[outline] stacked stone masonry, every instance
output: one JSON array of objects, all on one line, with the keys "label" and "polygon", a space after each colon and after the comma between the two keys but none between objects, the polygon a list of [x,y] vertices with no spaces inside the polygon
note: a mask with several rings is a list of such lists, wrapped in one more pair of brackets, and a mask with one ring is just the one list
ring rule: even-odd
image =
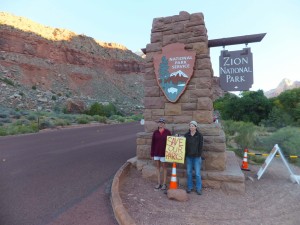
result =
[{"label": "stacked stone masonry", "polygon": [[[172,134],[178,134],[182,135],[188,131],[188,124],[191,120],[195,120],[200,124],[199,129],[204,136],[204,162],[203,169],[221,171],[225,169],[226,159],[225,148],[225,135],[223,131],[217,124],[213,123],[213,97],[212,99],[213,72],[209,53],[207,32],[204,21],[204,17],[202,13],[189,14],[181,11],[179,15],[161,18],[154,18],[151,33],[151,43],[146,46],[146,58],[144,86],[145,90],[144,105],[145,132],[139,133],[137,139],[137,157],[142,160],[146,159],[150,159],[150,154],[152,133],[157,127],[157,121],[160,117],[164,117],[167,122],[167,128],[171,130]],[[183,43],[186,51],[192,51],[196,52],[196,58],[192,77],[187,86],[185,91],[176,103],[169,102],[158,85],[154,71],[153,58],[154,54],[161,54],[163,47],[173,43]]]}]

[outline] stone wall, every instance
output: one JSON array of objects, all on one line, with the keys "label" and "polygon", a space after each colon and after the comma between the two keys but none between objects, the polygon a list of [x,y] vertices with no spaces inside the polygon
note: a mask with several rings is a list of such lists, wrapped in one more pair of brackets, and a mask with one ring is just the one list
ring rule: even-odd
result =
[{"label": "stone wall", "polygon": [[[144,87],[145,91],[144,104],[145,108],[144,112],[145,126],[145,132],[138,133],[137,138],[137,156],[138,160],[145,160],[150,159],[150,153],[152,133],[157,127],[157,121],[160,117],[164,117],[167,122],[167,128],[171,130],[172,134],[183,134],[188,131],[188,124],[192,119],[198,122],[200,131],[204,136],[204,155],[205,159],[203,165],[203,170],[212,170],[221,171],[225,170],[226,160],[225,147],[225,134],[218,124],[213,123],[213,73],[208,44],[207,30],[205,26],[203,13],[190,14],[186,12],[180,12],[179,15],[161,18],[154,18],[151,33],[151,43],[146,46],[146,60],[144,80]],[[161,54],[163,47],[173,43],[181,43],[185,45],[185,50],[196,52],[196,59],[192,77],[184,93],[176,103],[169,102],[160,88],[157,82],[153,62],[153,57],[157,54]]]}]

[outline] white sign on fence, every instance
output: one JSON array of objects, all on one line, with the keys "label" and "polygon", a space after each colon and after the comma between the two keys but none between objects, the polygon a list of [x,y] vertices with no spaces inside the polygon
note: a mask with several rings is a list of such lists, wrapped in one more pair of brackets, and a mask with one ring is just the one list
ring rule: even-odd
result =
[{"label": "white sign on fence", "polygon": [[289,170],[290,174],[290,179],[291,179],[293,183],[297,183],[300,184],[300,176],[295,175],[290,168],[287,161],[286,161],[285,157],[282,152],[278,145],[276,144],[273,148],[269,155],[266,159],[264,163],[259,170],[257,174],[257,179],[259,180],[265,171],[272,160],[276,154],[277,153],[279,153],[280,157],[283,161],[288,170]]}]

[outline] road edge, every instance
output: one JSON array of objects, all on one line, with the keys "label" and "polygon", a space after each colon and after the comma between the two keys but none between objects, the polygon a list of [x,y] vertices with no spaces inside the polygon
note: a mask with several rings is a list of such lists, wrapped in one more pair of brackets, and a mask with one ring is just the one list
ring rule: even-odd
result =
[{"label": "road edge", "polygon": [[126,162],[116,173],[113,179],[111,190],[111,202],[115,217],[119,225],[136,225],[135,221],[134,221],[128,213],[124,206],[121,198],[119,193],[120,191],[120,186],[126,177],[126,175],[131,167],[131,163],[130,162]]}]

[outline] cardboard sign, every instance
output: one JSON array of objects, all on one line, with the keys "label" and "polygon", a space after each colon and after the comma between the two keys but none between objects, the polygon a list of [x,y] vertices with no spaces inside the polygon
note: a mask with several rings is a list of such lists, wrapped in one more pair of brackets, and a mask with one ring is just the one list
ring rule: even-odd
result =
[{"label": "cardboard sign", "polygon": [[185,137],[181,137],[167,136],[167,141],[166,145],[165,158],[166,162],[173,162],[180,163],[184,164],[185,153],[186,139]]}]

